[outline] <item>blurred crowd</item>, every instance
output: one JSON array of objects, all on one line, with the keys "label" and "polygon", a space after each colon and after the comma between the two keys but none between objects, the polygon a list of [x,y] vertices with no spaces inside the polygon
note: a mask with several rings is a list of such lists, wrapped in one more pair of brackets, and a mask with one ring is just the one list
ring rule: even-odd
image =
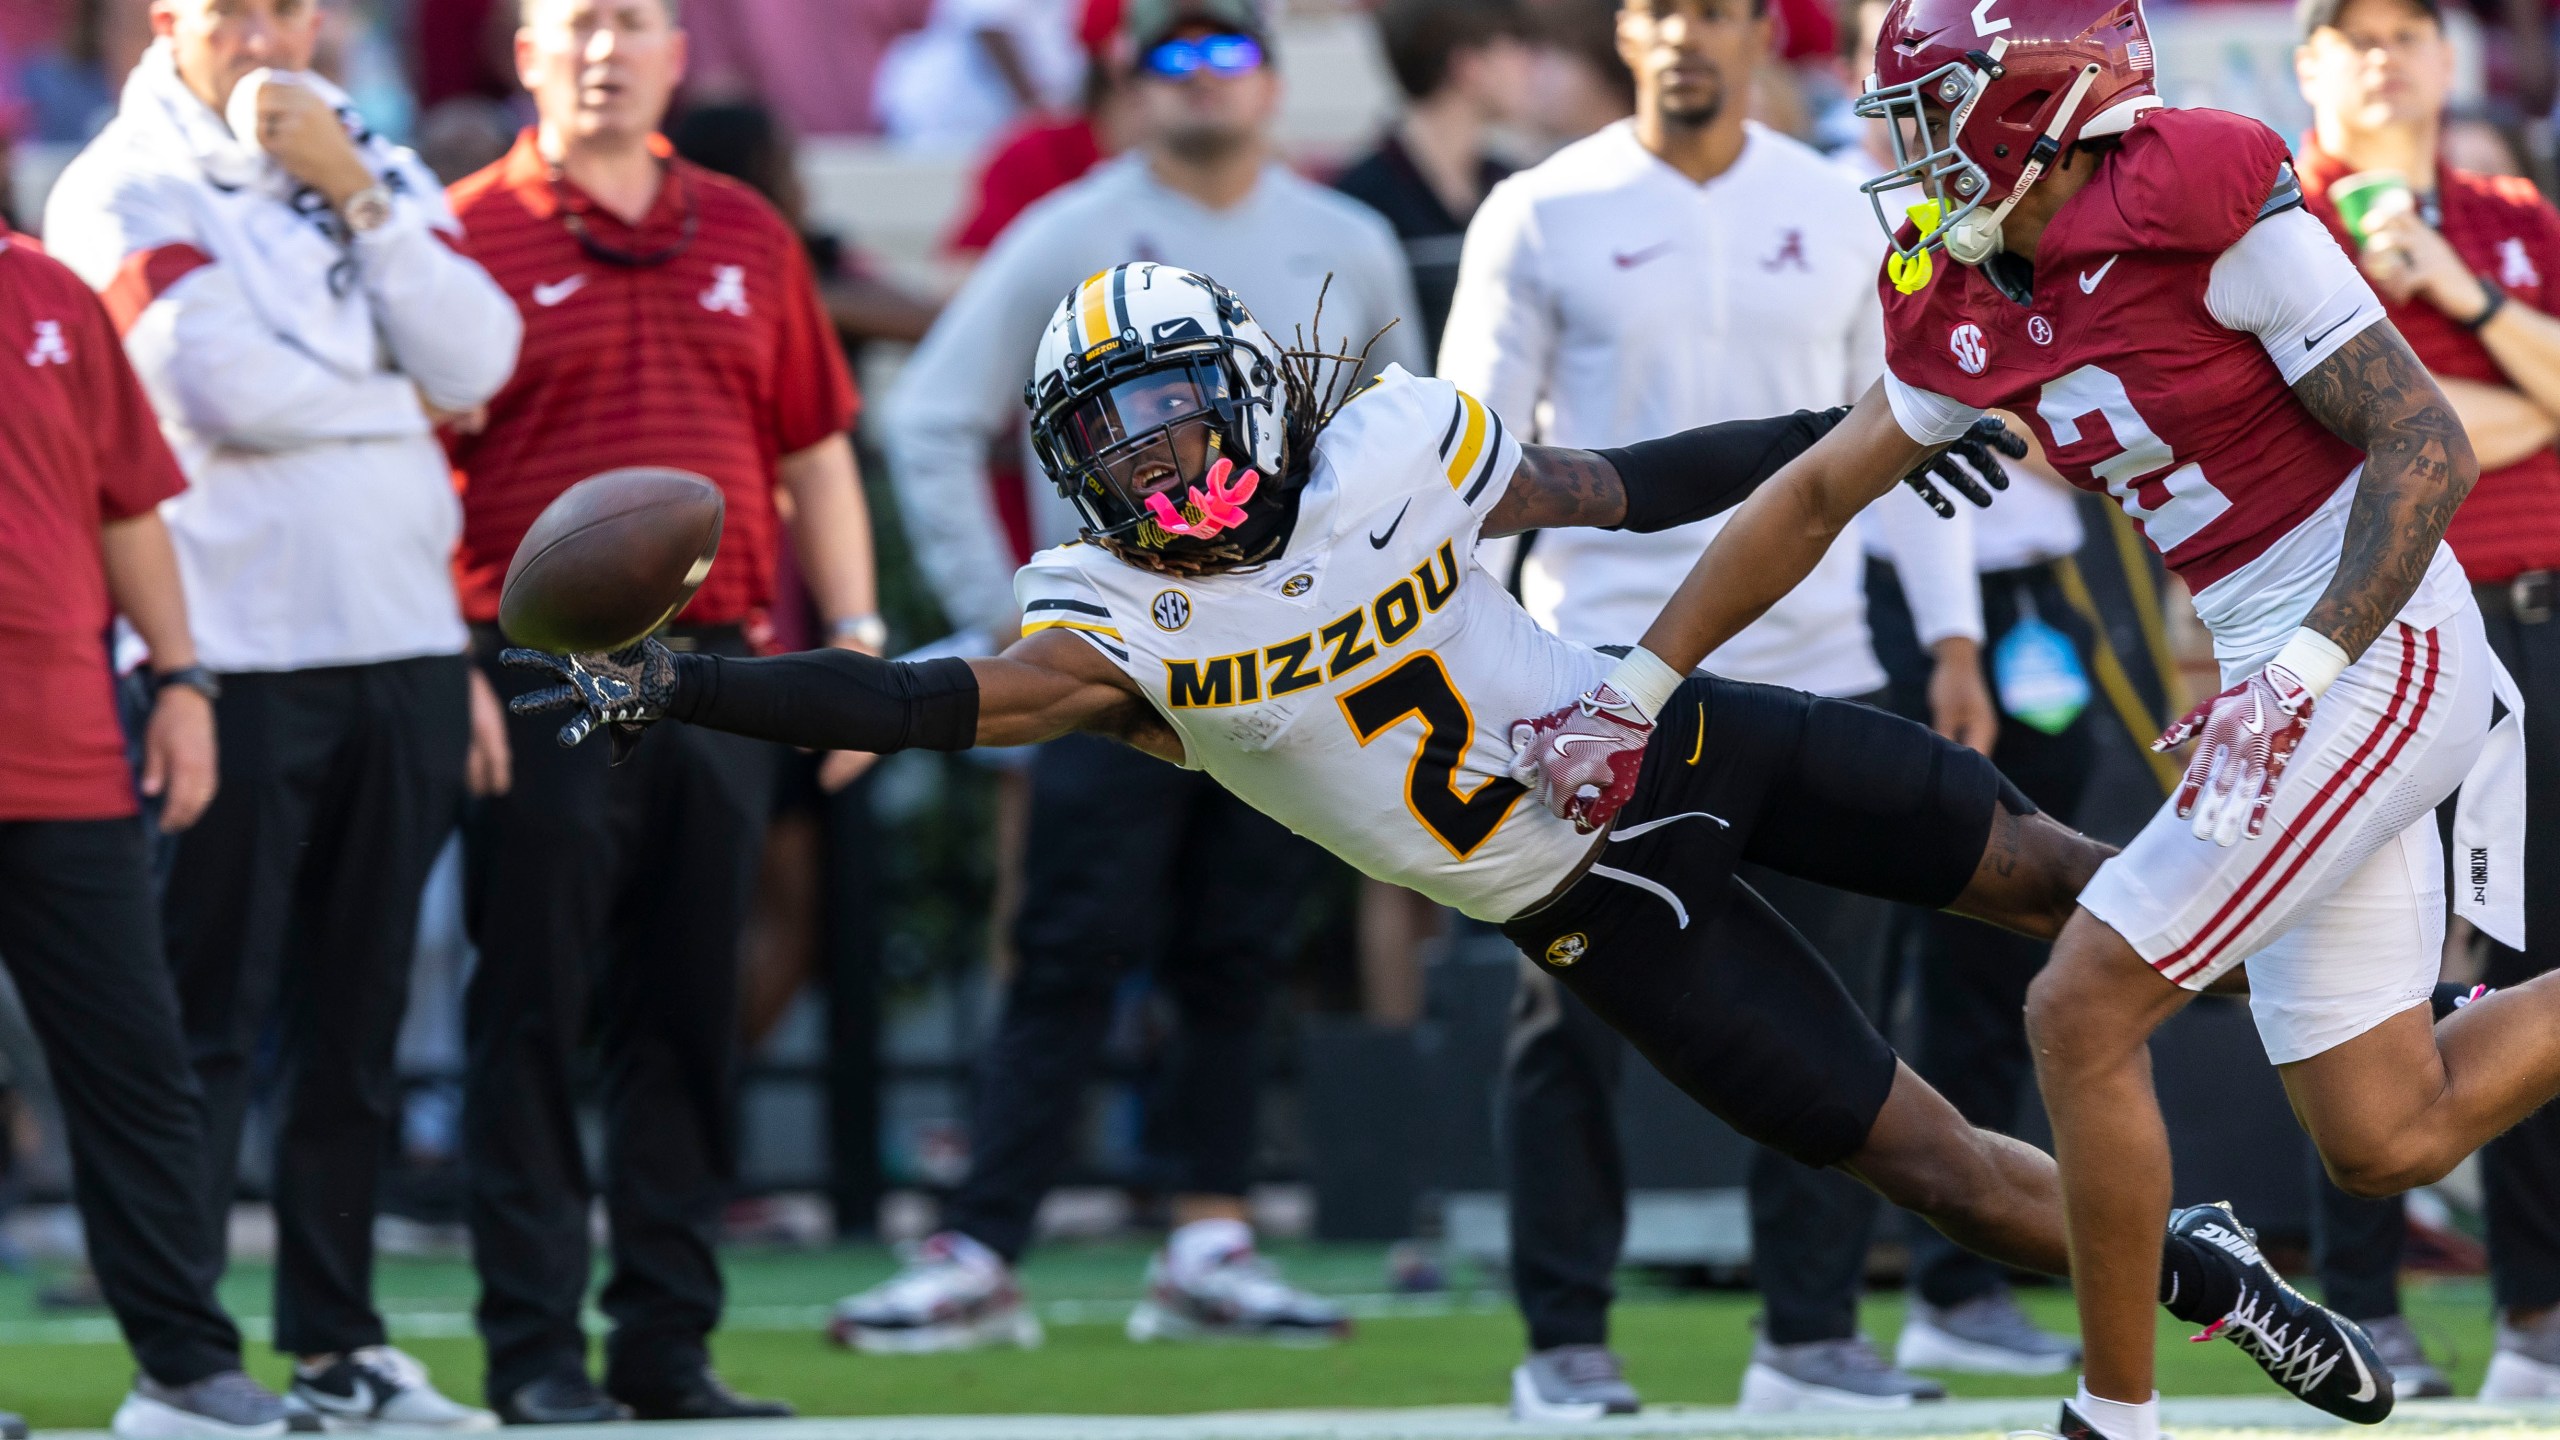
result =
[{"label": "blurred crowd", "polygon": [[[1274,12],[1255,0],[631,0],[15,0],[0,9],[0,136],[80,154],[14,222],[68,270],[0,241],[2,325],[29,310],[28,371],[78,373],[28,478],[0,489],[0,549],[86,555],[0,586],[0,649],[35,633],[70,705],[33,728],[66,759],[0,761],[0,891],[62,895],[61,910],[0,900],[9,1176],[68,1148],[95,1276],[142,1364],[118,1431],[157,1438],[281,1433],[289,1408],[430,1426],[787,1414],[726,1389],[708,1363],[740,1143],[738,1068],[804,993],[827,992],[844,1228],[878,1197],[881,956],[936,925],[959,935],[991,998],[955,1159],[929,1170],[940,1220],[895,1279],[838,1307],[835,1338],[879,1353],[1038,1341],[1015,1269],[1085,1142],[1084,1094],[1125,1049],[1133,976],[1156,996],[1141,1122],[1167,1234],[1131,1337],[1340,1338],[1350,1322],[1255,1251],[1271,1041],[1301,1009],[1328,1009],[1409,1047],[1438,963],[1492,933],[1333,863],[1195,774],[1086,737],[953,764],[919,807],[859,754],[810,755],[664,726],[619,770],[505,714],[496,590],[524,528],[571,481],[618,464],[675,464],[722,485],[730,526],[711,580],[667,635],[697,649],[977,653],[1075,616],[1017,610],[1012,570],[1075,528],[1025,446],[1018,397],[1040,326],[1079,279],[1127,258],[1159,259],[1217,276],[1271,323],[1456,380],[1524,436],[1597,449],[1708,422],[1853,400],[1880,365],[1872,225],[1855,181],[1884,167],[1849,110],[1883,6],[1867,0],[1382,0],[1371,10]],[[1898,710],[1988,754],[2042,806],[2103,835],[2148,811],[2174,773],[2140,750],[2210,662],[2116,511],[2075,495],[2031,456],[1990,511],[1941,522],[1904,494],[1713,668]],[[2466,90],[2434,0],[2354,0],[2299,35],[2306,184],[2390,169],[2413,199],[2337,229],[2436,364],[2491,473],[2453,537],[2537,705],[2559,706],[2560,348],[2469,340],[2488,290],[2539,318],[2560,224],[2526,177],[2547,161],[2555,35],[2531,3],[2458,18],[2489,61]],[[1612,1108],[1624,1047],[1568,995],[1524,968],[1499,1083],[1513,1275],[1529,1333],[1514,1408],[1560,1420],[1634,1408],[1607,1337],[1629,1193]],[[1914,1319],[1887,1358],[1856,1327],[1878,1202],[1856,1185],[1764,1153],[1747,1175],[1763,1326],[1743,1396],[1758,1409],[1903,1404],[1947,1393],[1927,1372],[2060,1373],[2078,1348],[2029,1321],[2000,1270],[1923,1239],[1913,1254]],[[1768,876],[1757,883],[1971,1120],[2019,1124],[2027,1070],[2018,1010],[2039,946]],[[482,1282],[488,1409],[449,1398],[391,1341],[370,1294],[383,1156],[452,1160]],[[2492,1151],[2488,1201],[2507,1393],[2560,1395],[2560,1142],[2537,1120]],[[1630,637],[1712,530],[1576,535],[1480,553],[1551,629],[1593,644]],[[934,266],[883,266],[815,216],[802,138],[851,137],[969,172]],[[1293,23],[1359,24],[1398,101],[1357,154],[1291,156],[1278,132]],[[2409,1394],[2444,1382],[2397,1312],[2404,1211],[2315,1185],[2321,1275],[2373,1330]],[[242,1182],[277,1206],[277,1344],[298,1359],[289,1397],[250,1382],[212,1285]],[[1629,65],[1638,32],[1680,18],[1713,30],[1714,103],[1661,143],[1680,84]],[[607,1365],[588,1375],[583,1320],[593,1204],[608,1216]],[[2447,981],[2531,974],[2533,958],[2457,936]],[[936,885],[971,897],[956,922],[909,893]],[[403,1087],[422,1048],[454,1083]],[[1664,216],[1700,253],[1646,249]]]}]

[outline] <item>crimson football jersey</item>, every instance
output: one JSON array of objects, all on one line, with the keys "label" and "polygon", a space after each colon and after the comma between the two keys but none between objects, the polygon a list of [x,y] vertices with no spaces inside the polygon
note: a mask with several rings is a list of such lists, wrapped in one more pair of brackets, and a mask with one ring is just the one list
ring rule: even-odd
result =
[{"label": "crimson football jersey", "polygon": [[[2198,593],[2257,559],[2333,501],[2363,458],[2302,408],[2259,334],[2231,327],[2206,304],[2215,262],[2249,232],[2289,180],[2286,142],[2265,126],[2234,113],[2163,108],[2139,119],[2082,192],[2061,207],[2038,243],[2029,304],[2011,299],[1980,270],[1935,256],[1931,282],[1907,296],[1883,279],[1889,370],[1900,383],[1981,409],[2009,410],[2027,421],[2061,475],[2080,488],[2113,496],[2175,569]],[[2336,307],[2341,340],[2378,314],[2366,289],[2361,307],[2342,291]],[[2303,348],[2314,352],[2330,336],[2313,329]]]}]

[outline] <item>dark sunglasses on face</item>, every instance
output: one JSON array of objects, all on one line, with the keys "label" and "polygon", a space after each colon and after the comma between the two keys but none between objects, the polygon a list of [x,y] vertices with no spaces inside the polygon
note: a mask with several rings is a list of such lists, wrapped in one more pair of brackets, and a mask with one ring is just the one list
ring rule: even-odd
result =
[{"label": "dark sunglasses on face", "polygon": [[1227,33],[1167,40],[1147,52],[1142,63],[1151,74],[1166,79],[1185,79],[1203,70],[1230,77],[1249,73],[1261,67],[1265,59],[1262,46],[1250,36]]}]

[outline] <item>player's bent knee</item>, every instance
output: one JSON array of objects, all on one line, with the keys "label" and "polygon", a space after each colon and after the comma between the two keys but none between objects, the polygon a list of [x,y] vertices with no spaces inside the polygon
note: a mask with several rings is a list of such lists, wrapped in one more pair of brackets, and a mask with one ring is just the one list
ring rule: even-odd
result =
[{"label": "player's bent knee", "polygon": [[2379,1155],[2344,1161],[2329,1160],[2325,1167],[2331,1179],[2347,1194],[2364,1199],[2386,1199],[2439,1180],[2450,1167],[2435,1167],[2410,1158],[2392,1155]]},{"label": "player's bent knee", "polygon": [[2358,1198],[2384,1199],[2442,1180],[2463,1157],[2449,1147],[2423,1135],[2408,1135],[2359,1146],[2352,1151],[2322,1153],[2324,1168],[2341,1190]]}]

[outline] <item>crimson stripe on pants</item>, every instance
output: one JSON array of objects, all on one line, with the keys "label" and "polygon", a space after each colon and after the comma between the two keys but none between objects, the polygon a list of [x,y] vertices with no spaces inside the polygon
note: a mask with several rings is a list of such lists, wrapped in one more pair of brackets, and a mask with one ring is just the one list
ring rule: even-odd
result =
[{"label": "crimson stripe on pants", "polygon": [[[2216,932],[2253,894],[2283,860],[2297,840],[2302,840],[2304,858],[2317,840],[2303,838],[2319,817],[2323,807],[2348,783],[2359,765],[2378,747],[2394,725],[2407,696],[2415,664],[2415,652],[2409,642],[2416,632],[2401,624],[2403,653],[2394,693],[2381,719],[2344,764],[2328,778],[2294,825],[2287,826],[2256,868],[2187,943],[2151,964],[2166,976],[2174,966],[2181,972],[2168,977],[2180,981],[2210,963],[2217,949],[2195,964],[2182,964],[2188,956],[2216,939]],[[2232,934],[2248,923],[2245,918]],[[2263,901],[2250,917],[2263,909]]]},{"label": "crimson stripe on pants", "polygon": [[[2292,864],[2242,920],[2233,933],[2245,930],[2283,890],[2307,862],[2313,850],[2347,817],[2379,778],[2386,773],[2426,718],[2439,670],[2439,643],[2433,630],[2424,633],[2428,646],[2426,668],[2412,713],[2374,769],[2368,773],[2345,802],[2330,813],[2317,834],[2311,836]],[[2191,967],[2187,973],[2194,974],[2197,967]]]}]

